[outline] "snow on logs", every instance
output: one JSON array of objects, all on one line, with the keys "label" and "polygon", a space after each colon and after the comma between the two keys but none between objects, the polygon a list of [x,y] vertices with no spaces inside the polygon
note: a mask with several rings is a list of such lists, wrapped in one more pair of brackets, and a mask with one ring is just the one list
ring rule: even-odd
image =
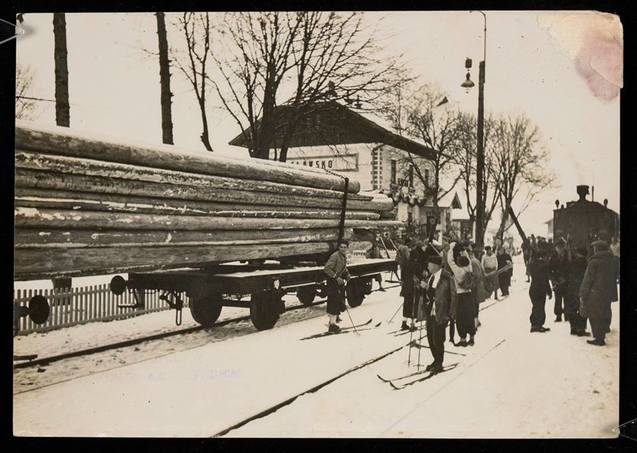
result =
[{"label": "snow on logs", "polygon": [[[199,266],[217,262],[313,255],[331,251],[338,236],[344,186],[343,179],[320,170],[267,161],[231,159],[210,154],[186,152],[175,147],[126,144],[68,134],[68,130],[34,128],[30,123],[17,122],[15,162],[15,249],[14,278],[18,280],[72,276],[185,266]],[[387,196],[361,195],[358,182],[350,181],[344,235],[352,239],[355,229],[370,230],[398,225],[393,219],[393,202]]]}]

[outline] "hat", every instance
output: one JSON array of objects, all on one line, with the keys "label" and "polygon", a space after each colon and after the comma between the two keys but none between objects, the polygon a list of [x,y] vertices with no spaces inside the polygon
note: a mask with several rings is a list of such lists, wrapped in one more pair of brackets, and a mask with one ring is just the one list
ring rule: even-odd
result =
[{"label": "hat", "polygon": [[439,266],[442,266],[442,257],[438,255],[430,255],[427,259],[427,263],[431,263],[435,264]]},{"label": "hat", "polygon": [[458,266],[463,267],[468,266],[470,263],[469,259],[465,256],[462,255],[458,257],[457,262]]}]

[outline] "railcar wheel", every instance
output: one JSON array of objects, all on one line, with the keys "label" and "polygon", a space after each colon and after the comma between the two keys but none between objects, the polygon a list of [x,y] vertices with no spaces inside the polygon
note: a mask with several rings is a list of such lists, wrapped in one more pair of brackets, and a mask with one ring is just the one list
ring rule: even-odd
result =
[{"label": "railcar wheel", "polygon": [[252,323],[257,330],[267,330],[273,328],[279,318],[279,315],[282,311],[282,302],[281,298],[276,296],[275,293],[267,291],[258,292],[252,293],[250,305],[250,316]]},{"label": "railcar wheel", "polygon": [[211,292],[213,293],[194,294],[190,296],[189,306],[192,318],[201,325],[205,327],[211,327],[218,319],[222,310],[222,305],[221,303],[222,297],[221,293]]},{"label": "railcar wheel", "polygon": [[297,289],[297,297],[302,304],[307,306],[311,305],[314,300],[317,293],[316,287],[312,286],[307,286],[305,287],[301,287]]},{"label": "railcar wheel", "polygon": [[353,308],[357,307],[361,305],[365,297],[365,282],[358,280],[353,280],[349,282],[346,288],[347,300],[348,305]]}]

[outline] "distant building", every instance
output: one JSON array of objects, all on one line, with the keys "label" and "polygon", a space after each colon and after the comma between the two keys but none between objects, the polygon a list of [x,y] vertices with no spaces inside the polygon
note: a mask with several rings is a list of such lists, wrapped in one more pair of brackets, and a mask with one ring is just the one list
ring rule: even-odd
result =
[{"label": "distant building", "polygon": [[553,240],[553,233],[554,227],[553,229],[554,220],[552,219],[549,220],[544,223],[547,225],[547,240]]},{"label": "distant building", "polygon": [[[370,191],[387,194],[393,199],[396,206],[398,220],[428,228],[435,225],[436,231],[445,231],[450,221],[452,207],[462,207],[454,193],[448,202],[440,202],[437,216],[428,189],[433,182],[434,169],[431,161],[435,152],[421,142],[392,132],[383,120],[361,110],[352,108],[335,101],[328,101],[320,104],[302,119],[302,123],[288,141],[287,162],[298,165],[320,168],[343,175],[360,182],[362,191]],[[230,141],[230,145],[248,147],[250,130],[246,130]],[[270,154],[272,159],[276,159],[281,151],[281,133],[277,133]],[[280,105],[276,111],[283,122],[290,107]],[[411,163],[409,153],[420,171],[425,184],[421,181]],[[277,127],[278,132],[285,127]]]}]

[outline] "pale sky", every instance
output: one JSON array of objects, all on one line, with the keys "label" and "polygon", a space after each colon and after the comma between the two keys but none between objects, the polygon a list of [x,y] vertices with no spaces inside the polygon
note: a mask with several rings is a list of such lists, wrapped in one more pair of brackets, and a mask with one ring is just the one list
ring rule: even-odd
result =
[{"label": "pale sky", "polygon": [[[543,143],[552,158],[545,164],[556,176],[559,187],[543,192],[520,219],[527,234],[546,234],[545,221],[551,218],[555,198],[563,203],[577,198],[575,188],[577,184],[595,185],[595,201],[609,200],[609,207],[619,212],[619,95],[611,99],[595,94],[583,76],[576,69],[575,57],[581,50],[591,29],[606,37],[615,38],[623,46],[621,27],[616,17],[594,13],[516,12],[487,12],[487,56],[485,94],[485,111],[496,114],[526,114],[540,129]],[[152,143],[161,143],[161,125],[159,95],[159,71],[157,59],[143,50],[157,51],[156,26],[153,14],[77,14],[67,14],[71,126],[75,130]],[[464,57],[473,58],[472,79],[477,83],[477,64],[482,59],[483,17],[477,12],[409,12],[368,13],[370,23],[376,23],[387,53],[402,53],[415,74],[422,82],[435,84],[447,94],[451,107],[477,113],[477,87],[467,94],[460,85],[464,78]],[[17,40],[17,63],[31,67],[35,78],[29,96],[54,99],[52,14],[25,15],[28,33]],[[194,95],[177,69],[172,68],[173,116],[175,144],[206,152],[199,139],[201,123]],[[248,157],[244,150],[226,144],[241,131],[215,98],[211,96],[208,114],[212,145],[216,153]],[[34,121],[48,125],[55,125],[54,103],[41,102]],[[170,45],[182,46],[182,35],[171,30],[169,34]],[[610,64],[597,58],[592,64],[603,72]],[[621,72],[614,77],[606,77],[616,84],[621,83]]]}]

